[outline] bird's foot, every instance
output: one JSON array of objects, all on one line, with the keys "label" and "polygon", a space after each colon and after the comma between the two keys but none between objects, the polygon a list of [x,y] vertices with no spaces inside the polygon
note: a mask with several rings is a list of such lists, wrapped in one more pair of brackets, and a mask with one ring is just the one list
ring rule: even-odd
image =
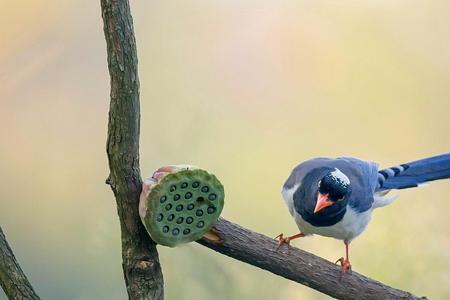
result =
[{"label": "bird's foot", "polygon": [[284,237],[284,235],[285,234],[281,233],[273,239],[278,240],[279,243],[275,251],[279,251],[278,250],[281,246],[285,244],[288,245],[288,249],[290,247],[290,243],[291,239],[288,235],[288,237]]},{"label": "bird's foot", "polygon": [[346,273],[350,273],[350,275],[352,271],[351,266],[351,264],[349,260],[342,257],[336,261],[335,264],[337,264],[339,262],[341,266],[341,275]]},{"label": "bird's foot", "polygon": [[278,250],[283,244],[287,244],[288,246],[288,250],[290,247],[290,241],[297,238],[306,236],[304,234],[300,232],[301,233],[296,234],[296,235],[284,237],[284,234],[282,233],[275,237],[275,238],[273,239],[278,240],[279,244],[275,250],[275,251],[279,251]]}]

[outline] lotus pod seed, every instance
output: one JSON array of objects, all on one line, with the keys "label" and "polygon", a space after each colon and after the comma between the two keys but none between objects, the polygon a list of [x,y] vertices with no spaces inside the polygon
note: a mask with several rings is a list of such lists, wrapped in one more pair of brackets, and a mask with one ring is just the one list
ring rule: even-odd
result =
[{"label": "lotus pod seed", "polygon": [[160,197],[160,203],[164,203],[167,199],[168,198],[164,195]]},{"label": "lotus pod seed", "polygon": [[180,195],[179,194],[175,194],[173,199],[175,200],[173,201],[176,201],[180,199]]},{"label": "lotus pod seed", "polygon": [[170,210],[172,207],[172,203],[171,205],[170,203],[166,205],[165,208],[166,210]]},{"label": "lotus pod seed", "polygon": [[176,222],[177,224],[181,224],[183,222],[184,218],[182,217],[178,217],[180,218],[177,218]]},{"label": "lotus pod seed", "polygon": [[187,228],[183,230],[183,234],[187,235],[188,234],[190,233],[190,229]]},{"label": "lotus pod seed", "polygon": [[175,215],[174,214],[170,214],[167,218],[168,221],[172,221],[175,217]]},{"label": "lotus pod seed", "polygon": [[174,235],[178,235],[180,231],[178,228],[174,228],[172,231],[173,236]]},{"label": "lotus pod seed", "polygon": [[200,183],[196,181],[197,182],[193,182],[192,187],[195,188],[199,187]]},{"label": "lotus pod seed", "polygon": [[187,207],[187,209],[190,210],[194,209],[194,204],[190,203],[192,204],[188,204]]},{"label": "lotus pod seed", "polygon": [[157,221],[162,221],[163,219],[163,215],[161,214],[159,214],[157,218]]},{"label": "lotus pod seed", "polygon": [[168,226],[164,226],[163,228],[163,232],[166,233],[169,231],[169,227]]},{"label": "lotus pod seed", "polygon": [[209,191],[209,187],[207,186],[203,186],[201,189],[202,192],[207,193]]},{"label": "lotus pod seed", "polygon": [[200,209],[199,208],[196,212],[196,216],[200,216],[199,217],[203,215],[203,211]]},{"label": "lotus pod seed", "polygon": [[208,198],[210,200],[215,200],[217,197],[217,195],[213,193],[209,195]]},{"label": "lotus pod seed", "polygon": [[192,198],[192,193],[191,192],[187,192],[185,195],[185,199],[189,199]]},{"label": "lotus pod seed", "polygon": [[216,210],[217,209],[213,206],[211,206],[207,208],[208,215],[209,214],[213,214]]},{"label": "lotus pod seed", "polygon": [[199,221],[197,224],[197,226],[198,228],[202,228],[204,225],[204,221]]},{"label": "lotus pod seed", "polygon": [[187,216],[186,221],[187,224],[191,224],[193,222],[193,218],[192,217],[188,217]]},{"label": "lotus pod seed", "polygon": [[176,185],[173,185],[170,187],[170,191],[173,192],[176,190]]},{"label": "lotus pod seed", "polygon": [[184,182],[181,184],[181,188],[184,188],[182,189],[187,188],[188,184],[189,183]]},{"label": "lotus pod seed", "polygon": [[176,211],[177,211],[179,212],[183,210],[183,205],[181,204],[176,207]]}]

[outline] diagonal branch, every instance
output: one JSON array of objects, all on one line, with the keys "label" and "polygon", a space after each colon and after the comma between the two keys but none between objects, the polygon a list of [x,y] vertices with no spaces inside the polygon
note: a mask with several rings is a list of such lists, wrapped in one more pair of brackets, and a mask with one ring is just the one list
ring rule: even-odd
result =
[{"label": "diagonal branch", "polygon": [[[198,241],[202,245],[243,262],[256,266],[288,279],[305,285],[337,299],[381,299],[385,300],[394,299],[426,299],[425,297],[419,298],[407,292],[393,288],[354,272],[350,274],[344,274],[341,279],[340,267],[312,254],[297,248],[281,248],[275,251],[278,244],[275,240],[263,235],[249,230],[224,219],[220,218],[214,227],[218,237],[210,239],[204,238]],[[224,241],[219,243],[213,241],[218,240]]]},{"label": "diagonal branch", "polygon": [[39,300],[40,298],[35,292],[33,288],[25,275],[19,265],[9,245],[3,232],[0,226],[0,284],[9,299],[24,299]]},{"label": "diagonal branch", "polygon": [[111,81],[110,105],[108,131],[107,152],[109,161],[110,173],[107,182],[111,186],[116,199],[121,228],[123,269],[127,291],[130,299],[163,299],[163,278],[155,243],[152,241],[141,223],[138,213],[138,203],[142,185],[139,167],[139,128],[140,124],[139,83],[137,65],[137,55],[135,38],[131,14],[128,0],[101,0],[101,5],[108,56],[108,64]]}]

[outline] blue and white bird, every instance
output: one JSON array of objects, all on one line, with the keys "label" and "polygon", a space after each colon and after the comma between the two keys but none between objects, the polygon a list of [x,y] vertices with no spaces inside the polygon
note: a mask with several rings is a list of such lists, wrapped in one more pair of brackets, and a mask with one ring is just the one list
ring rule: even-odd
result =
[{"label": "blue and white bird", "polygon": [[339,259],[343,273],[351,270],[348,252],[348,247],[351,241],[365,230],[371,218],[372,211],[376,208],[385,206],[393,202],[396,197],[388,196],[388,192],[392,189],[402,189],[416,187],[426,182],[441,179],[450,178],[450,153],[424,159],[380,170],[376,163],[349,157],[333,158],[317,158],[306,161],[295,167],[282,188],[282,195],[290,212],[298,226],[300,233],[292,236],[285,237],[281,233],[277,238],[280,244],[288,244],[293,239],[309,235],[316,234],[343,240],[346,248],[346,256]]}]

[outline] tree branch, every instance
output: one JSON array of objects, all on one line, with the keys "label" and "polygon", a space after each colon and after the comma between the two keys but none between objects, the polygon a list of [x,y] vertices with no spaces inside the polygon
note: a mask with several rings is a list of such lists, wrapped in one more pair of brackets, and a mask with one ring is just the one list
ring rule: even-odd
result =
[{"label": "tree branch", "polygon": [[[417,299],[426,299],[425,297],[419,298],[407,292],[390,287],[354,272],[342,275],[341,281],[340,267],[312,254],[297,248],[290,248],[282,247],[277,251],[278,242],[273,239],[258,233],[251,231],[224,219],[220,218],[214,227],[217,237],[212,239],[204,238],[198,241],[202,245],[243,262],[253,265],[293,281],[300,283],[337,299],[381,299],[385,300],[394,299],[406,299],[410,300]],[[223,241],[218,244],[217,240]]]},{"label": "tree branch", "polygon": [[3,232],[0,226],[0,284],[9,299],[27,299],[38,300],[40,299],[36,293],[25,275],[19,265],[9,245]]},{"label": "tree branch", "polygon": [[139,167],[139,128],[140,116],[139,93],[139,82],[137,68],[137,55],[134,31],[128,0],[101,0],[102,13],[108,56],[108,64],[111,81],[111,97],[108,129],[107,152],[109,161],[110,173],[107,182],[112,187],[116,200],[121,229],[123,269],[127,291],[130,299],[163,299],[163,278],[155,243],[151,239],[141,223],[138,212],[138,203],[142,185]]}]

